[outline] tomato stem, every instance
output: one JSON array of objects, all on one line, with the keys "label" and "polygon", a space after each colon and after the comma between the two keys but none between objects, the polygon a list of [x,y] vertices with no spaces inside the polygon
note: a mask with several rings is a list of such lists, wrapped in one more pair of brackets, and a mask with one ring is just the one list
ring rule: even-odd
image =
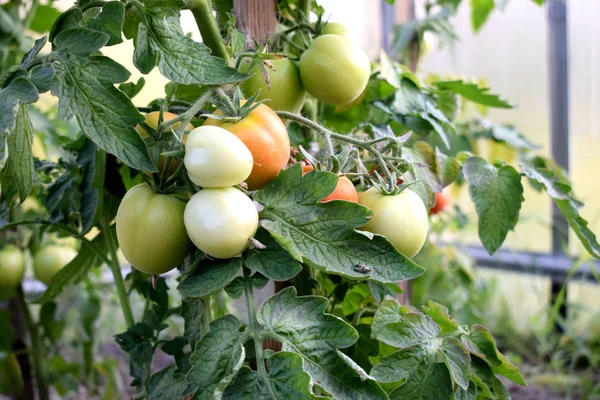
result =
[{"label": "tomato stem", "polygon": [[30,338],[31,354],[33,359],[38,391],[39,400],[49,400],[49,392],[45,372],[43,365],[43,356],[42,343],[39,336],[38,327],[34,322],[29,308],[26,302],[24,292],[22,286],[20,285],[16,288],[17,294],[17,300],[25,321]]},{"label": "tomato stem", "polygon": [[116,239],[110,226],[108,221],[106,221],[106,217],[103,216],[100,218],[101,222],[102,230],[106,236],[106,241],[107,241],[111,256],[109,260],[109,265],[113,275],[114,283],[117,289],[117,293],[127,327],[135,324],[135,322],[126,290],[125,291],[124,281],[122,276],[115,245]]},{"label": "tomato stem", "polygon": [[163,121],[156,130],[158,139],[162,138],[162,133],[168,128],[176,123],[181,122],[181,124],[177,132],[178,137],[181,139],[181,135],[185,131],[185,127],[189,122],[202,108],[212,97],[214,94],[214,90],[208,90],[200,96],[196,101],[188,110],[174,118],[167,121]]},{"label": "tomato stem", "polygon": [[267,372],[265,367],[262,343],[262,340],[260,336],[260,328],[257,321],[255,303],[253,291],[252,280],[250,277],[250,270],[244,266],[243,269],[243,273],[245,281],[245,293],[247,308],[249,328],[250,329],[254,340],[257,366],[258,372],[264,376],[266,376]]},{"label": "tomato stem", "polygon": [[312,0],[298,0],[298,7],[303,13],[307,20],[310,20],[310,18],[311,4]]},{"label": "tomato stem", "polygon": [[373,155],[385,174],[387,181],[387,188],[388,192],[393,191],[396,186],[396,180],[395,176],[390,170],[383,155],[374,145],[385,141],[392,142],[397,142],[397,138],[390,136],[368,140],[361,140],[345,135],[338,134],[306,118],[291,112],[283,111],[276,111],[281,118],[292,120],[300,124],[312,129],[324,137],[327,145],[328,156],[333,155],[333,147],[331,143],[331,139],[351,144],[357,147],[367,151]]},{"label": "tomato stem", "polygon": [[213,14],[212,4],[210,0],[193,0],[188,3],[196,22],[202,37],[203,43],[212,50],[212,55],[223,58],[230,66],[231,62],[231,58],[223,41],[215,18]]}]

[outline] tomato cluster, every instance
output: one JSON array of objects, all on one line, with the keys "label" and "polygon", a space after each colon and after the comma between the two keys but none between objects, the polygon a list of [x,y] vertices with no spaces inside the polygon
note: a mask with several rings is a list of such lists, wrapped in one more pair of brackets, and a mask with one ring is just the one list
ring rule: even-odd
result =
[{"label": "tomato cluster", "polygon": [[348,27],[338,23],[327,23],[321,31],[321,35],[315,38],[306,50],[301,53],[297,50],[311,40],[306,32],[296,32],[291,40],[293,44],[290,48],[290,54],[300,57],[298,64],[290,59],[279,59],[271,60],[268,70],[269,86],[256,66],[248,72],[250,63],[242,64],[242,71],[252,73],[252,77],[242,84],[243,93],[248,97],[258,93],[258,100],[269,100],[269,106],[275,110],[299,112],[306,96],[306,92],[321,102],[339,106],[349,104],[358,99],[367,87],[370,74],[370,63],[367,55],[350,41]]},{"label": "tomato cluster", "polygon": [[[237,185],[245,186],[250,191],[259,190],[272,181],[289,162],[291,147],[286,126],[274,110],[299,112],[305,102],[306,92],[321,102],[341,106],[358,102],[365,95],[370,73],[368,56],[348,39],[348,29],[342,25],[329,23],[302,53],[298,62],[285,58],[271,60],[268,85],[257,66],[247,62],[241,64],[241,70],[253,75],[239,86],[246,98],[258,94],[258,100],[270,99],[269,106],[261,103],[237,119],[225,118],[219,109],[198,128],[186,127],[184,164],[189,180],[200,188],[186,203],[175,195],[157,193],[146,183],[131,188],[123,199],[116,216],[117,236],[123,255],[136,269],[149,274],[162,274],[181,264],[194,245],[210,257],[224,259],[238,256],[248,247],[258,228],[258,211],[252,200]],[[383,235],[401,252],[410,257],[414,256],[423,245],[428,227],[427,210],[418,196],[409,190],[393,195],[383,194],[375,187],[359,194],[348,176],[340,175],[335,190],[319,202],[338,200],[359,203],[373,210],[373,217],[362,229]],[[152,128],[158,127],[160,112],[148,113],[145,122]],[[176,115],[165,112],[161,115],[164,121],[171,120]],[[143,138],[150,134],[139,125],[136,129]],[[179,161],[173,158],[168,170],[179,167]],[[315,167],[305,164],[303,174],[310,173]],[[164,168],[166,160],[161,156],[158,167]]]}]

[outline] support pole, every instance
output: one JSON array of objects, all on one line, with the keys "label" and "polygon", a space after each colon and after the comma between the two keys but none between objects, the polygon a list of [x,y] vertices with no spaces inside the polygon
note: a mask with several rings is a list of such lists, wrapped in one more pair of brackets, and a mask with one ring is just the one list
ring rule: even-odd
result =
[{"label": "support pole", "polygon": [[[551,145],[552,155],[556,162],[568,172],[569,166],[569,106],[568,73],[567,20],[566,0],[547,0],[548,35],[548,58],[550,99]],[[552,253],[556,256],[565,255],[565,249],[568,253],[569,238],[568,233],[568,223],[556,205],[552,206]],[[565,281],[553,279],[551,289],[552,302],[556,301]],[[567,318],[567,298],[565,289],[565,296],[564,303],[560,308],[560,314],[563,318]],[[562,327],[556,324],[555,330],[562,333]]]}]

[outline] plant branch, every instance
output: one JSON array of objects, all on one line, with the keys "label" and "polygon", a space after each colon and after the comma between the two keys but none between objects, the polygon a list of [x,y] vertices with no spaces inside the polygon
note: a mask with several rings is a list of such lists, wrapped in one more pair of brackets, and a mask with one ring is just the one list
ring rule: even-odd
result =
[{"label": "plant branch", "polygon": [[303,13],[307,20],[309,20],[310,13],[311,9],[311,4],[312,0],[298,0],[298,7]]},{"label": "plant branch", "polygon": [[220,88],[216,88],[215,91],[216,95],[218,96],[220,100],[224,102],[228,109],[230,114],[236,116],[238,115],[238,111],[233,103],[227,94]]},{"label": "plant branch", "polygon": [[39,336],[38,327],[34,322],[30,311],[25,299],[24,291],[21,285],[16,288],[17,294],[17,300],[21,309],[31,341],[31,353],[33,360],[38,392],[39,400],[49,400],[49,395],[48,384],[46,380],[42,350],[42,344]]},{"label": "plant branch", "polygon": [[230,66],[231,62],[231,58],[223,41],[215,18],[213,14],[212,4],[210,0],[193,0],[188,2],[188,6],[192,12],[202,37],[203,43],[211,49],[213,55],[224,59]]},{"label": "plant branch", "polygon": [[112,233],[112,230],[106,217],[103,216],[99,219],[101,220],[102,230],[106,236],[106,240],[111,254],[109,265],[111,269],[119,300],[121,306],[125,321],[128,326],[133,326],[135,322],[125,287],[123,278],[121,273],[121,269],[118,260],[117,252],[115,244],[115,239]]},{"label": "plant branch", "polygon": [[266,376],[267,372],[265,366],[262,344],[262,340],[260,337],[260,329],[257,321],[256,314],[255,301],[253,292],[252,281],[250,277],[250,270],[244,266],[243,268],[243,272],[245,283],[245,294],[248,314],[249,328],[251,331],[254,339],[256,356],[257,366],[258,370],[261,375]]},{"label": "plant branch", "polygon": [[[396,186],[395,178],[387,165],[383,155],[374,145],[381,142],[388,141],[393,142],[397,140],[395,137],[387,137],[364,141],[345,135],[338,134],[327,129],[315,122],[296,114],[285,111],[277,111],[277,115],[285,119],[290,119],[315,131],[324,137],[329,148],[331,143],[331,139],[351,144],[357,147],[367,151],[373,155],[385,174],[387,181],[387,189],[390,193]],[[333,149],[331,144],[331,150],[330,155],[333,155]]]},{"label": "plant branch", "polygon": [[157,129],[157,135],[159,139],[164,131],[169,127],[181,121],[181,125],[178,129],[182,131],[185,130],[185,127],[189,122],[202,108],[206,103],[214,94],[213,90],[208,90],[199,97],[198,99],[188,110],[174,118],[167,121],[162,122]]}]

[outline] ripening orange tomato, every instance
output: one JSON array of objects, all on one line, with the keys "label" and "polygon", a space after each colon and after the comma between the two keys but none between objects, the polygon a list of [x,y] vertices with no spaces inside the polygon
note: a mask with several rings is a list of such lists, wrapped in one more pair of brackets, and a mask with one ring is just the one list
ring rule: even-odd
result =
[{"label": "ripening orange tomato", "polygon": [[446,210],[446,209],[449,205],[450,201],[446,195],[442,192],[437,192],[436,195],[436,202],[435,204],[429,211],[430,214],[433,215],[437,214]]},{"label": "ripening orange tomato", "polygon": [[[249,190],[256,190],[262,188],[272,181],[287,164],[290,156],[290,140],[284,123],[274,111],[265,104],[261,104],[248,115],[237,122],[228,122],[212,119],[207,119],[205,125],[218,126],[227,130],[237,136],[248,148],[253,156],[254,164],[252,171],[246,181]],[[223,114],[217,110],[216,115]]]},{"label": "ripening orange tomato", "polygon": [[[332,193],[326,197],[320,200],[320,202],[325,202],[333,200],[343,200],[358,203],[358,195],[356,190],[352,182],[345,176],[339,176],[338,182],[336,187]],[[302,165],[303,175],[315,169],[312,165],[311,165]]]}]

